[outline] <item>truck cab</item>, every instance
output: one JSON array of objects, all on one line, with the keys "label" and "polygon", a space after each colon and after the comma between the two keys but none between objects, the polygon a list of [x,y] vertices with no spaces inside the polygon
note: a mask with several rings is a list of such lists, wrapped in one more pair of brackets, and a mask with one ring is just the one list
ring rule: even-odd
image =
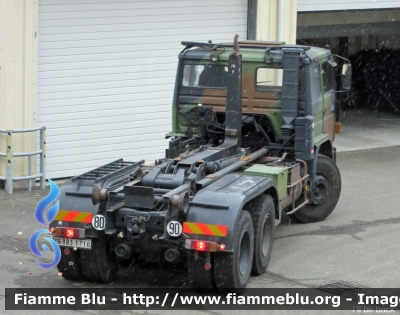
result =
[{"label": "truck cab", "polygon": [[[314,47],[285,45],[280,42],[264,42],[244,41],[239,43],[242,56],[242,132],[241,139],[242,145],[254,151],[262,147],[268,147],[271,155],[279,154],[289,147],[293,147],[293,153],[299,158],[311,159],[313,147],[320,147],[324,154],[333,158],[333,143],[336,127],[335,69],[336,65],[332,55],[328,49]],[[172,130],[167,136],[172,138],[166,157],[177,156],[185,150],[208,144],[217,145],[223,141],[223,131],[225,118],[228,74],[229,44],[214,45],[210,43],[203,44],[183,43],[186,47],[180,54],[173,105]],[[305,120],[300,117],[308,117],[307,129],[309,125],[313,130],[309,143],[310,152],[306,157],[299,143],[297,152],[293,122],[299,117],[298,128]]]}]

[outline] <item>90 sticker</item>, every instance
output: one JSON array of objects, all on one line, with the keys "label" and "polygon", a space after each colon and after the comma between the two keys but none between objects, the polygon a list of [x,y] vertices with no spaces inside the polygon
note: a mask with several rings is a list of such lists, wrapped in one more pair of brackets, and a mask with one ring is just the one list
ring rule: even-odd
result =
[{"label": "90 sticker", "polygon": [[167,223],[167,230],[168,234],[174,237],[175,237],[179,236],[182,232],[182,226],[179,222],[175,221],[171,221]]}]

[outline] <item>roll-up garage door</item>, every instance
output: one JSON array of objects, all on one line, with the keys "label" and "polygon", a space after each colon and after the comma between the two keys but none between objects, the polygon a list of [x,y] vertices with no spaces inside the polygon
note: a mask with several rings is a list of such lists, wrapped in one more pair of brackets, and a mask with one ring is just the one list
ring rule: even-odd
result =
[{"label": "roll-up garage door", "polygon": [[47,178],[59,178],[73,176],[121,157],[132,162],[144,159],[149,163],[163,156],[167,144],[165,134],[171,130],[171,107],[178,52],[182,49],[180,42],[184,40],[221,42],[232,41],[234,34],[239,34],[240,38],[245,39],[247,28],[247,0],[187,0],[183,1],[157,0],[137,1],[132,0],[39,0],[38,105],[37,124],[47,126]]}]

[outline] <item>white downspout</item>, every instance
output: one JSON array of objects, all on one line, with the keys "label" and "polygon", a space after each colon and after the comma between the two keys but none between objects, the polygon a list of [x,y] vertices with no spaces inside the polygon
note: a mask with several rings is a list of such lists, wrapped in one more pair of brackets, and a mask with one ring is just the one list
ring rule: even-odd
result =
[{"label": "white downspout", "polygon": [[278,0],[278,36],[277,40],[279,41],[283,41],[283,31],[284,13],[284,0]]},{"label": "white downspout", "polygon": [[[279,41],[283,41],[283,37],[284,9],[284,0],[278,0],[278,29],[277,40]],[[282,76],[280,72],[278,72],[276,78],[276,85],[277,85],[281,84],[282,80]]]}]

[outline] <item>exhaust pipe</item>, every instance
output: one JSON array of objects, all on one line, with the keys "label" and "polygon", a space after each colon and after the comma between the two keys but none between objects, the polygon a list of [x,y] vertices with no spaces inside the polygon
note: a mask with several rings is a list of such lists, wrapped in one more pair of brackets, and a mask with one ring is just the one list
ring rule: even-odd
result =
[{"label": "exhaust pipe", "polygon": [[219,147],[229,147],[233,146],[237,148],[241,146],[242,111],[242,85],[241,72],[242,68],[241,65],[242,57],[239,51],[238,39],[239,35],[235,35],[233,47],[234,51],[229,56],[228,82],[227,89],[226,107],[225,126],[225,138],[224,143]]}]

